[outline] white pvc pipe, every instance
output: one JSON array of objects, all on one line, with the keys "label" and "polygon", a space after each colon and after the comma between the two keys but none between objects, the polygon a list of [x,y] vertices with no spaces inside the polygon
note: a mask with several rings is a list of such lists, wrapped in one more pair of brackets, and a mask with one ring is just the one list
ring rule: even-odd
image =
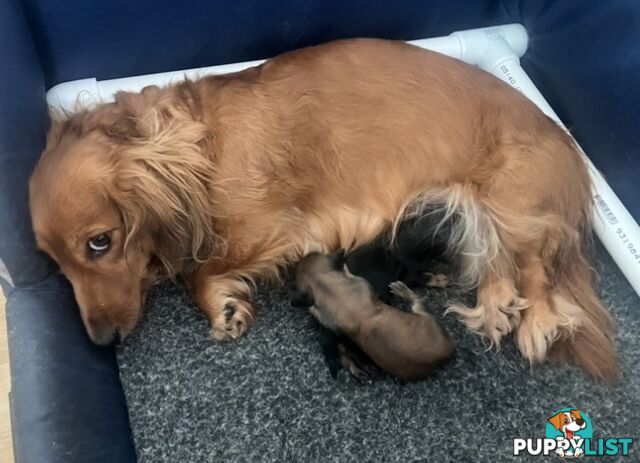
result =
[{"label": "white pvc pipe", "polygon": [[[594,231],[634,289],[640,296],[640,227],[597,169],[576,142],[587,163],[594,187],[594,218],[593,225]],[[503,38],[499,38],[494,41],[485,54],[476,56],[476,64],[481,68],[493,74],[525,95],[533,102],[548,116],[566,130],[565,126],[525,72],[520,65],[518,58]],[[462,37],[464,41],[464,33],[459,33]]]},{"label": "white pvc pipe", "polygon": [[[506,82],[529,98],[548,116],[566,129],[556,114],[520,66],[519,59],[527,51],[528,35],[523,25],[511,24],[502,26],[483,28],[454,32],[450,36],[410,41],[414,45],[450,56],[478,66]],[[93,78],[82,79],[57,85],[47,92],[47,102],[51,108],[69,112],[97,104],[113,101],[116,91],[138,92],[148,85],[164,86],[181,81],[186,77],[192,79],[208,75],[235,72],[260,64],[265,60],[254,61],[186,70],[100,81]],[[640,296],[640,228],[636,222],[591,162],[585,155],[594,184],[595,217],[594,230],[614,260],[636,291]]]},{"label": "white pvc pipe", "polygon": [[[90,107],[94,105],[113,101],[115,93],[119,91],[140,92],[145,86],[152,85],[165,86],[182,81],[186,78],[195,79],[208,75],[236,72],[261,64],[264,60],[229,64],[129,77],[100,81],[94,78],[88,78],[62,83],[55,86],[47,92],[47,100],[49,107],[72,113],[77,109]],[[472,41],[478,45],[473,47],[474,54],[479,55],[484,51],[477,46],[486,43],[486,37],[503,37],[515,51],[518,57],[523,55],[526,50],[528,37],[523,27],[517,24],[473,30],[467,33],[478,35],[478,40]],[[468,43],[463,46],[459,37],[455,33],[449,36],[417,40],[409,42],[417,46],[428,49],[459,59],[467,61],[470,56]]]}]

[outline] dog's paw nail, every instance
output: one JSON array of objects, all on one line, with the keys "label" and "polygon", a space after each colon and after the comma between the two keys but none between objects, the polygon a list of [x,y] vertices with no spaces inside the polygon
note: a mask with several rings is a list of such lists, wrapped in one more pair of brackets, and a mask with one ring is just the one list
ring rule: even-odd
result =
[{"label": "dog's paw nail", "polygon": [[254,318],[253,312],[253,308],[249,302],[241,300],[236,300],[226,304],[220,313],[220,315],[213,320],[211,336],[218,341],[230,340],[238,338],[247,330]]}]

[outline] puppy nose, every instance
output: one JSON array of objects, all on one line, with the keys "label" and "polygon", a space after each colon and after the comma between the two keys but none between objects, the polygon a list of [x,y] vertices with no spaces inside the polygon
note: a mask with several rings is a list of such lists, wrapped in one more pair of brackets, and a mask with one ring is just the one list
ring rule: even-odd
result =
[{"label": "puppy nose", "polygon": [[584,424],[584,420],[582,419],[577,419],[576,421],[577,425],[582,426]]}]

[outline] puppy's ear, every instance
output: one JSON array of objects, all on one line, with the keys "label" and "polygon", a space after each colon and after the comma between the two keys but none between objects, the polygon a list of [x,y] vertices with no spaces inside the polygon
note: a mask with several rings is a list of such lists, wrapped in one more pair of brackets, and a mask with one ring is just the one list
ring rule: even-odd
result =
[{"label": "puppy's ear", "polygon": [[314,305],[314,298],[307,292],[301,292],[296,290],[292,292],[290,302],[293,307],[307,309],[313,305]]},{"label": "puppy's ear", "polygon": [[335,270],[342,271],[344,266],[345,260],[345,249],[339,249],[333,253],[328,256],[331,266]]},{"label": "puppy's ear", "polygon": [[554,428],[560,431],[564,423],[564,413],[559,413],[555,415],[548,419],[548,422],[552,424]]}]

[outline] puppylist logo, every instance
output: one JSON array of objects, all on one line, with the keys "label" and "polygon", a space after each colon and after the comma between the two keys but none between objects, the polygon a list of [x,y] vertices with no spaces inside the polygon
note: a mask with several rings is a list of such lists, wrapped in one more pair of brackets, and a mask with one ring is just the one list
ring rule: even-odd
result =
[{"label": "puppylist logo", "polygon": [[545,434],[545,438],[518,438],[514,440],[513,455],[542,455],[546,456],[554,454],[562,458],[574,458],[596,456],[628,456],[633,442],[633,438],[603,438],[593,439],[593,429],[591,421],[585,412],[574,408],[564,408],[556,411],[547,419]]}]

